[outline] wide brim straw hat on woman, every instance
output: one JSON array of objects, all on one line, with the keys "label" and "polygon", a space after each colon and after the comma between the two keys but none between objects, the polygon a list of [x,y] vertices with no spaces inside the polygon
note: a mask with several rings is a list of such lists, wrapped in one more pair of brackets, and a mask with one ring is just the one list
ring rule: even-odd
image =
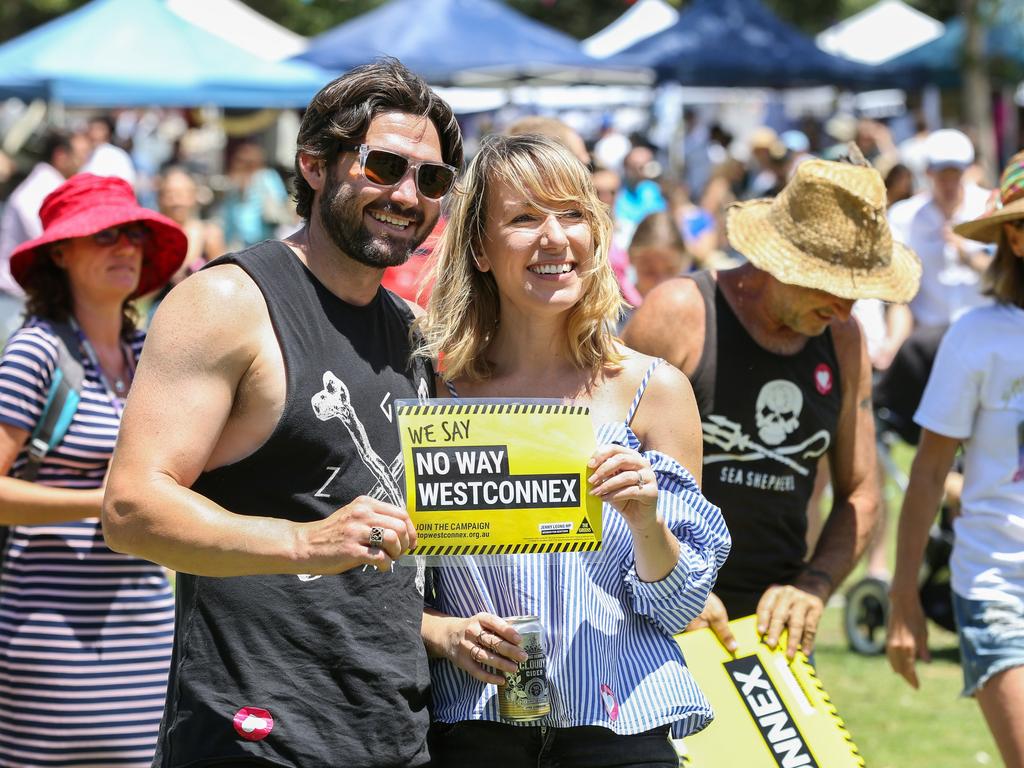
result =
[{"label": "wide brim straw hat on woman", "polygon": [[727,236],[731,245],[757,267],[784,283],[823,291],[840,298],[853,299],[874,298],[896,303],[908,303],[918,291],[922,269],[920,260],[911,249],[893,240],[886,216],[886,191],[882,178],[874,168],[854,164],[813,159],[801,163],[778,197],[737,203],[727,209]]},{"label": "wide brim straw hat on woman", "polygon": [[954,232],[968,239],[989,243],[999,243],[1003,224],[1024,219],[1024,150],[1014,155],[1009,161],[1001,176],[998,194],[995,198],[992,206],[980,216],[970,221],[964,222],[954,227]]},{"label": "wide brim straw hat on woman", "polygon": [[10,260],[10,270],[15,280],[24,287],[33,264],[45,248],[54,243],[72,238],[90,236],[106,229],[136,222],[145,224],[151,233],[143,248],[143,260],[139,284],[132,298],[160,289],[183,263],[187,249],[187,238],[180,226],[165,216],[139,205],[131,185],[119,178],[82,173],[73,176],[45,198],[39,213],[44,228],[41,236],[15,247]]}]

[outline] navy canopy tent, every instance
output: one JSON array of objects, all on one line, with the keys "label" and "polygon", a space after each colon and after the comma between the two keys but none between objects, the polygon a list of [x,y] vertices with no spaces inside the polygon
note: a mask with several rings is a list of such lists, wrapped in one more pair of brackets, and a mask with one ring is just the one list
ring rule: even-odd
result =
[{"label": "navy canopy tent", "polygon": [[225,107],[302,107],[329,78],[328,74],[306,63],[269,63],[187,22],[168,10],[161,0],[95,0],[81,8],[34,29],[0,46],[0,96],[51,99],[70,105],[113,106],[157,105],[182,106],[209,104]]},{"label": "navy canopy tent", "polygon": [[[888,66],[897,80],[913,85],[930,84],[947,87],[960,86],[963,68],[966,24],[961,17],[947,21],[944,35],[889,62]],[[998,4],[992,18],[986,20],[987,28],[984,41],[984,57],[990,72],[997,80],[1016,82],[1024,78],[1024,3],[1015,0]]]},{"label": "navy canopy tent", "polygon": [[490,84],[533,79],[567,80],[571,82],[611,82],[647,79],[634,68],[630,70],[586,56],[575,39],[525,16],[495,0],[393,0],[380,7],[315,37],[306,51],[296,57],[335,72],[343,72],[384,55],[393,56],[432,83],[442,85]]},{"label": "navy canopy tent", "polygon": [[818,48],[812,40],[773,15],[756,0],[693,0],[674,25],[639,42],[620,54],[620,58],[653,68],[659,79],[691,86],[786,88],[828,84],[868,89],[881,83],[881,69],[830,55]]}]

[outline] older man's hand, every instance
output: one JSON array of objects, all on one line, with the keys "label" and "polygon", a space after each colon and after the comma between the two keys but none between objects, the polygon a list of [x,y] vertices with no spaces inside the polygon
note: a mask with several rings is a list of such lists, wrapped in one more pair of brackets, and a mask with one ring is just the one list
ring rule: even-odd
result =
[{"label": "older man's hand", "polygon": [[769,647],[774,648],[778,646],[783,630],[788,630],[788,640],[785,652],[788,659],[792,660],[799,648],[807,656],[813,652],[819,622],[828,596],[827,588],[813,584],[795,585],[773,585],[763,595],[757,607],[757,631]]}]

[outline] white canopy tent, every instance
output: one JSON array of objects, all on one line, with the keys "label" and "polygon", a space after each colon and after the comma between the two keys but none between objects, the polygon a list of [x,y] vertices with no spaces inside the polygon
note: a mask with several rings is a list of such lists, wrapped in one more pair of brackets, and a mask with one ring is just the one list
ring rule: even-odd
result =
[{"label": "white canopy tent", "polygon": [[663,0],[640,0],[621,16],[604,29],[582,41],[581,46],[587,54],[596,58],[607,58],[629,47],[637,42],[653,35],[669,27],[677,21],[679,13],[676,9]]},{"label": "white canopy tent", "polygon": [[829,53],[868,64],[880,64],[931,41],[944,33],[944,24],[913,8],[901,0],[879,0],[879,2],[820,33],[816,38],[817,45]]},{"label": "white canopy tent", "polygon": [[307,39],[263,16],[239,0],[166,0],[167,8],[183,19],[267,61],[282,61],[300,53],[308,47]]}]

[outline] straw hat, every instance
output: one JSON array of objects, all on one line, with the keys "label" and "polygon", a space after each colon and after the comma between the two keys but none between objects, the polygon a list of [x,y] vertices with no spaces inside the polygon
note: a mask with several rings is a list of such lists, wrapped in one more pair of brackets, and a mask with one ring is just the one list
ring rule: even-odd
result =
[{"label": "straw hat", "polygon": [[998,195],[995,199],[992,207],[980,216],[970,221],[964,222],[953,228],[956,233],[971,240],[992,243],[999,242],[1003,223],[1024,219],[1024,150],[1013,156],[1008,163],[1001,176]]},{"label": "straw hat", "polygon": [[88,236],[106,229],[136,222],[144,223],[153,234],[144,245],[142,267],[139,284],[133,296],[143,295],[163,286],[184,261],[187,248],[187,237],[181,228],[169,218],[138,204],[131,186],[120,178],[81,173],[70,178],[45,198],[39,212],[44,229],[41,236],[16,246],[10,258],[10,273],[22,287],[43,246],[71,238]]},{"label": "straw hat", "polygon": [[920,261],[911,249],[893,240],[885,213],[886,197],[883,181],[874,168],[815,159],[800,164],[791,180],[775,199],[758,199],[732,205],[727,212],[728,241],[754,265],[784,283],[825,291],[835,296],[850,299],[875,298],[898,303],[908,302],[917,293],[922,269]]}]

